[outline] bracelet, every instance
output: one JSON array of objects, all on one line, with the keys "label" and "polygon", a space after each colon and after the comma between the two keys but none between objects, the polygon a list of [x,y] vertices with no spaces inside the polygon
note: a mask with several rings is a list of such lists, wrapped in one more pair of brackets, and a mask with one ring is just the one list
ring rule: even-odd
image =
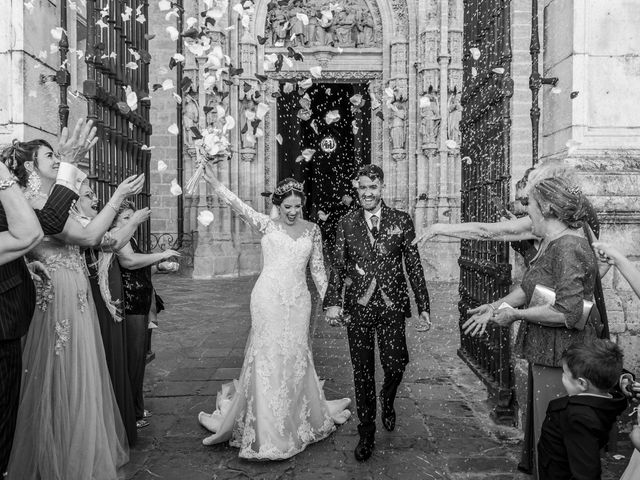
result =
[{"label": "bracelet", "polygon": [[17,183],[15,177],[10,177],[8,178],[0,179],[0,191],[5,190],[9,188]]},{"label": "bracelet", "polygon": [[488,305],[492,309],[494,316],[497,309],[495,308],[497,307],[495,307],[490,303],[486,305]]}]

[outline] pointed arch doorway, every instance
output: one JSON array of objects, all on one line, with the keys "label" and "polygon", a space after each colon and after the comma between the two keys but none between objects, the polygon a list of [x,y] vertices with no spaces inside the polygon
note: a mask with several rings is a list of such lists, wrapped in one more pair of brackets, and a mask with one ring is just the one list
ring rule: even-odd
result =
[{"label": "pointed arch doorway", "polygon": [[305,218],[320,225],[326,246],[331,249],[338,219],[357,206],[357,195],[352,183],[358,170],[362,165],[371,163],[371,106],[368,96],[369,82],[328,82],[314,83],[302,96],[296,87],[290,92],[286,85],[296,85],[283,80],[279,85],[280,96],[277,101],[277,131],[283,141],[277,145],[277,181],[290,177],[304,182],[306,195]]}]

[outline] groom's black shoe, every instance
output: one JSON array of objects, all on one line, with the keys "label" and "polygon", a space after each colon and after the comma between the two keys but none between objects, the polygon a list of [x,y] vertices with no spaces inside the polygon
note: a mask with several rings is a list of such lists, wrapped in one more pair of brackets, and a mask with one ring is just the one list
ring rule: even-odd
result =
[{"label": "groom's black shoe", "polygon": [[360,440],[358,444],[355,449],[354,454],[357,461],[363,462],[367,460],[371,457],[375,445],[374,436],[372,435],[364,435],[360,436]]},{"label": "groom's black shoe", "polygon": [[381,414],[381,418],[384,428],[388,431],[393,431],[395,428],[396,417],[395,410],[393,405],[393,401],[389,401],[385,395],[383,391],[380,392]]}]

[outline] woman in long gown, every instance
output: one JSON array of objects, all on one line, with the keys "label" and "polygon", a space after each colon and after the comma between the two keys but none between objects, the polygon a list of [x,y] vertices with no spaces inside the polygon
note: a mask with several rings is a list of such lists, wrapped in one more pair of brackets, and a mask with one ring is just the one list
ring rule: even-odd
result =
[{"label": "woman in long gown", "polygon": [[214,433],[202,442],[207,445],[229,441],[231,445],[240,448],[239,456],[246,459],[275,460],[289,458],[305,449],[308,445],[325,438],[335,430],[335,424],[345,423],[351,414],[348,409],[350,398],[327,401],[315,370],[309,343],[309,329],[311,309],[311,296],[306,285],[306,271],[309,264],[313,279],[321,297],[325,294],[327,283],[322,252],[320,231],[316,225],[300,218],[304,197],[302,185],[291,178],[280,182],[273,196],[273,203],[278,206],[280,215],[277,220],[255,211],[217,181],[209,166],[204,177],[214,186],[215,193],[224,200],[246,221],[262,234],[263,268],[251,294],[250,306],[252,326],[247,343],[244,363],[238,380],[223,386],[217,397],[216,410],[211,414],[200,412],[198,422]]},{"label": "woman in long gown", "polygon": [[[105,236],[106,241],[97,248],[88,248],[84,252],[89,274],[89,279],[105,352],[105,357],[118,407],[130,447],[137,443],[137,427],[133,396],[129,376],[129,359],[127,354],[128,342],[124,320],[124,298],[122,277],[116,253],[126,244],[136,231],[138,226],[149,218],[150,214],[149,208],[139,210],[139,214],[118,228],[112,228]],[[80,221],[86,224],[98,215],[98,198],[85,180],[80,189],[79,198],[76,207],[81,216]]]},{"label": "woman in long gown", "polygon": [[[8,478],[18,480],[112,480],[117,478],[117,469],[128,461],[128,448],[126,436],[111,384],[94,304],[87,276],[86,265],[78,245],[89,246],[99,244],[115,217],[117,206],[126,196],[138,193],[143,186],[144,176],[127,178],[117,189],[106,208],[84,227],[77,214],[70,215],[62,234],[46,238],[30,254],[47,267],[51,278],[38,286],[36,311],[27,336],[23,356],[23,373],[16,431],[8,469]],[[38,208],[45,202],[59,163],[50,148],[42,146],[37,153],[27,192],[33,207]]]}]

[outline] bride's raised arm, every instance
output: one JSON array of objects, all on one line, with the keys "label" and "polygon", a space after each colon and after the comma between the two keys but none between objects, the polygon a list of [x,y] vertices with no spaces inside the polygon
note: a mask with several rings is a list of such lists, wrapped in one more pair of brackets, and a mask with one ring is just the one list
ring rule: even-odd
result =
[{"label": "bride's raised arm", "polygon": [[241,199],[218,180],[213,169],[210,165],[206,165],[205,169],[204,178],[214,188],[214,193],[227,203],[241,218],[255,229],[263,234],[270,220],[269,216],[258,212],[250,206],[243,202]]},{"label": "bride's raised arm", "polygon": [[313,244],[310,261],[310,268],[313,279],[320,296],[323,300],[328,286],[328,281],[326,273],[323,252],[321,232],[318,226],[314,224],[313,229]]}]

